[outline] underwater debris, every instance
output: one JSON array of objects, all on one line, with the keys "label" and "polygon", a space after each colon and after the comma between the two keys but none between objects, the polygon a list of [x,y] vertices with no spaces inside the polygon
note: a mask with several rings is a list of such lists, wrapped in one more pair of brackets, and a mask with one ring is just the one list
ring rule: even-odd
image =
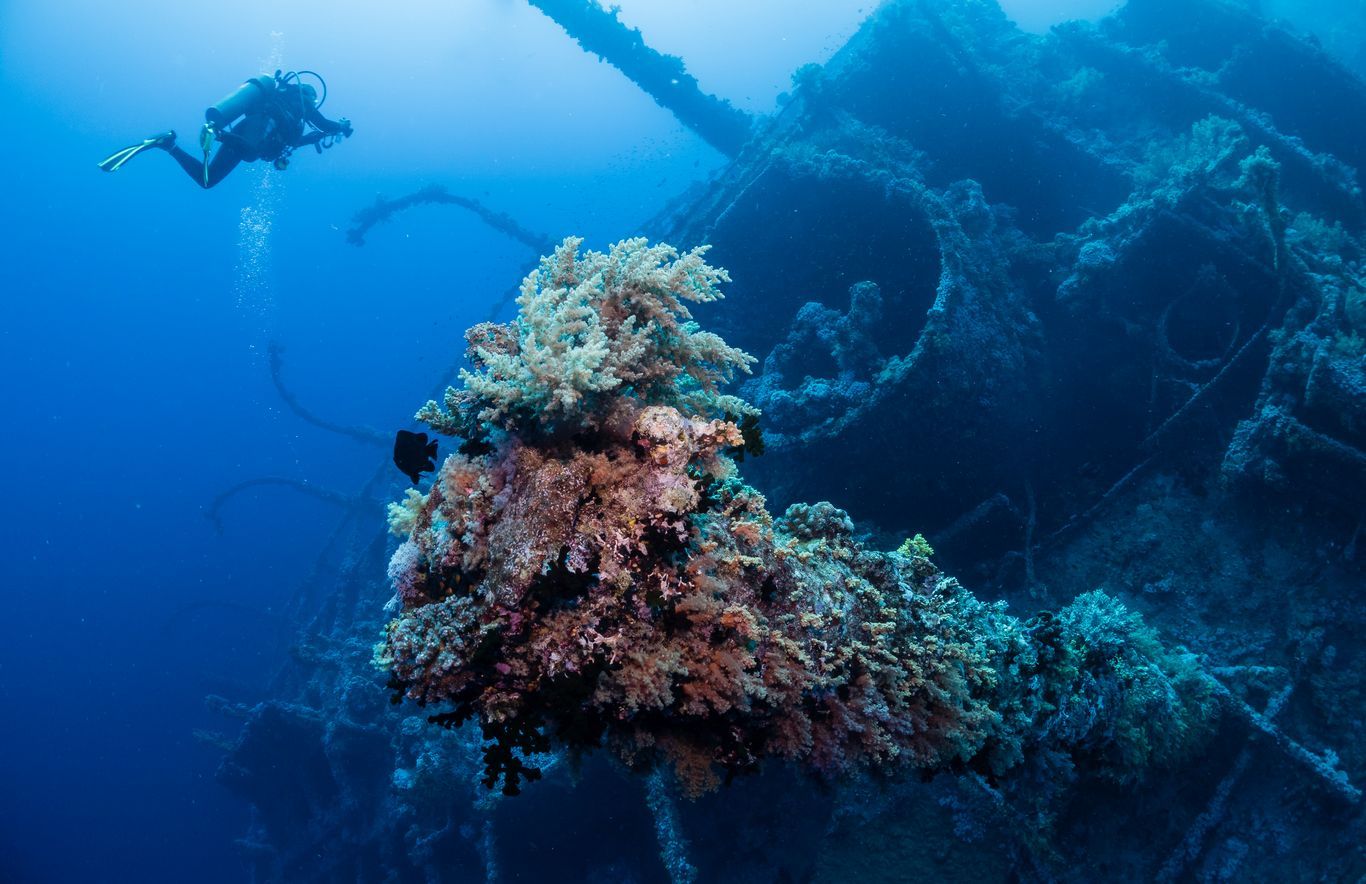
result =
[{"label": "underwater debris", "polygon": [[474,198],[451,193],[444,186],[432,184],[400,197],[391,199],[379,196],[372,205],[355,213],[346,235],[348,242],[359,247],[365,245],[365,237],[374,226],[388,221],[397,213],[418,205],[429,204],[454,205],[471,211],[493,229],[503,233],[527,246],[538,254],[545,253],[553,244],[548,238],[528,230],[508,214],[495,211]]},{"label": "underwater debris", "polygon": [[362,495],[351,495],[318,486],[303,480],[277,476],[266,476],[249,479],[235,484],[216,495],[205,510],[205,516],[214,526],[217,533],[222,534],[224,530],[221,511],[230,499],[247,490],[260,487],[281,487],[288,488],[308,496],[352,510],[358,510],[369,507],[371,503],[370,499]]},{"label": "underwater debris", "polygon": [[304,421],[327,431],[348,437],[360,442],[385,447],[389,446],[389,437],[369,427],[343,425],[330,421],[315,414],[304,406],[293,393],[285,386],[282,376],[284,346],[276,342],[270,342],[268,349],[269,365],[272,381],[278,393],[287,406]]},{"label": "underwater debris", "polygon": [[[557,745],[582,753],[604,745],[631,767],[668,763],[687,794],[698,795],[771,759],[787,759],[826,779],[857,770],[943,770],[965,765],[995,779],[1040,756],[1053,765],[1131,782],[1148,766],[1173,762],[1200,740],[1215,712],[1211,688],[1191,656],[1164,648],[1134,614],[1101,593],[1090,593],[1059,613],[1023,622],[975,598],[925,558],[923,543],[898,554],[873,551],[854,540],[850,518],[831,504],[796,505],[774,520],[760,495],[743,483],[727,450],[743,443],[739,428],[724,416],[751,410],[717,388],[750,360],[690,322],[684,301],[714,301],[723,273],[702,263],[701,254],[627,239],[605,253],[585,252],[570,238],[523,283],[519,317],[507,326],[471,330],[477,369],[419,415],[441,433],[483,426],[490,452],[447,457],[430,492],[402,507],[411,526],[390,570],[401,605],[375,655],[397,693],[423,704],[451,704],[432,720],[449,725],[475,718],[486,735],[487,782],[511,794],[540,773],[522,759]],[[463,590],[437,598],[400,588],[457,572]]]},{"label": "underwater debris", "polygon": [[[1252,732],[1265,736],[1271,740],[1281,752],[1317,778],[1330,792],[1349,804],[1360,803],[1362,791],[1351,783],[1346,773],[1340,768],[1338,756],[1332,749],[1319,753],[1313,752],[1292,739],[1272,721],[1273,716],[1258,711],[1236,696],[1225,685],[1210,677],[1216,694],[1230,710],[1247,724]],[[1279,706],[1272,706],[1273,711],[1279,711]]]}]

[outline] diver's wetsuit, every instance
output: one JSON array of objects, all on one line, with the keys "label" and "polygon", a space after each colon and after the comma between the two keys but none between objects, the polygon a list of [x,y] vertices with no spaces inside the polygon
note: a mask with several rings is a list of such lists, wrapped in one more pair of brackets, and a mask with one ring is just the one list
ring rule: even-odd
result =
[{"label": "diver's wetsuit", "polygon": [[[330,135],[350,134],[350,126],[322,117],[308,93],[301,92],[298,84],[287,84],[275,90],[259,108],[248,113],[229,129],[219,133],[220,147],[209,163],[206,177],[203,161],[174,144],[166,150],[196,183],[203,188],[211,188],[221,181],[242,161],[277,160],[286,150],[311,145]],[[316,128],[305,134],[304,121]]]},{"label": "diver's wetsuit", "polygon": [[244,154],[233,145],[224,144],[219,149],[215,156],[210,160],[206,176],[203,162],[189,154],[177,145],[168,148],[168,152],[199,186],[207,189],[216,185],[245,158]]}]

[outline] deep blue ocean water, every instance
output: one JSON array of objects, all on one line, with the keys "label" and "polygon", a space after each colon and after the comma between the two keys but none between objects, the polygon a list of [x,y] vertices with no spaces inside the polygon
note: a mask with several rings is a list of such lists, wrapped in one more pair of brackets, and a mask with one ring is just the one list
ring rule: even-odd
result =
[{"label": "deep blue ocean water", "polygon": [[[212,780],[221,752],[195,742],[192,730],[221,724],[202,704],[218,680],[258,685],[273,668],[270,613],[307,572],[337,515],[328,505],[266,489],[232,501],[220,536],[202,513],[219,490],[255,475],[283,475],[348,492],[367,479],[386,456],[307,426],[282,410],[269,379],[264,346],[281,341],[295,392],[334,420],[383,428],[405,424],[462,347],[463,328],[482,318],[535,257],[460,210],[425,207],[374,233],[360,250],[343,238],[350,216],[375,198],[438,182],[477,197],[551,237],[576,233],[600,244],[627,234],[722,159],[610,67],[585,54],[542,14],[518,2],[248,5],[219,9],[143,0],[123,8],[97,2],[7,3],[0,10],[0,92],[8,137],[0,147],[6,174],[1,265],[4,457],[11,465],[0,526],[5,613],[0,653],[0,700],[7,712],[0,761],[0,879],[22,881],[240,881],[244,876],[230,844],[246,824],[246,809]],[[146,155],[108,176],[94,164],[116,148],[173,126],[192,152],[204,108],[249,77],[278,68],[317,69],[331,90],[323,112],[352,119],[357,135],[321,157],[302,150],[285,174],[245,165],[214,190],[203,193],[163,154]],[[721,4],[686,10],[641,8],[642,21],[662,50],[690,54],[694,72],[743,107],[769,108],[797,65],[828,55],[859,22],[867,3],[841,2],[815,17],[787,22],[774,2],[736,13]],[[270,232],[243,231],[243,212],[259,206]]]},{"label": "deep blue ocean water", "polygon": [[[387,461],[387,454],[308,426],[283,407],[268,375],[267,345],[282,343],[293,392],[328,419],[389,431],[409,420],[461,348],[463,329],[485,317],[535,256],[457,208],[421,206],[372,231],[363,249],[345,242],[349,218],[380,194],[395,196],[432,182],[475,197],[553,239],[576,233],[598,247],[635,232],[669,200],[723,165],[723,159],[611,67],[586,54],[540,13],[517,0],[387,5],[253,2],[223,8],[150,0],[125,4],[17,0],[0,5],[0,168],[5,169],[0,234],[0,382],[6,483],[0,522],[0,881],[245,881],[233,842],[247,827],[248,809],[213,779],[223,753],[194,734],[224,727],[203,701],[224,686],[262,686],[280,663],[277,611],[309,569],[338,515],[330,505],[269,487],[235,497],[225,508],[222,534],[204,515],[211,499],[236,481],[279,475],[350,493]],[[797,12],[778,0],[735,3],[625,0],[621,16],[660,50],[682,56],[703,87],[754,113],[770,113],[799,65],[826,60],[872,9],[873,0],[828,0]],[[286,173],[244,165],[211,192],[198,190],[168,158],[155,151],[106,176],[94,164],[112,149],[173,126],[191,152],[203,109],[246,77],[277,68],[319,70],[328,82],[327,115],[352,119],[356,136],[319,156],[302,149]],[[1030,28],[1105,10],[1106,2],[1062,8],[1021,1],[1013,11]],[[386,499],[407,486],[395,472]]]}]

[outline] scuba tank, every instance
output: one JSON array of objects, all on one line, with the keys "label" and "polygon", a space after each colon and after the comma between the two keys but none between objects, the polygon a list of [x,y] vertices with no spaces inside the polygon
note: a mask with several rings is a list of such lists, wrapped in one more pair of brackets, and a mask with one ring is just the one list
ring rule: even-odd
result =
[{"label": "scuba tank", "polygon": [[[211,151],[215,141],[233,140],[245,160],[271,159],[277,171],[287,168],[294,145],[304,134],[309,115],[322,105],[327,95],[327,85],[321,76],[312,71],[291,71],[287,73],[277,70],[273,76],[263,75],[248,80],[205,111],[205,123],[200,134],[206,188],[208,182]],[[313,86],[302,82],[303,74],[317,79],[322,88],[321,99]],[[335,143],[335,139],[320,139],[313,143],[318,152]],[[239,125],[238,120],[244,116],[249,117]]]},{"label": "scuba tank", "polygon": [[214,127],[221,129],[243,115],[255,109],[264,98],[273,94],[275,90],[275,79],[268,75],[264,75],[249,79],[214,105],[206,109],[204,119]]}]

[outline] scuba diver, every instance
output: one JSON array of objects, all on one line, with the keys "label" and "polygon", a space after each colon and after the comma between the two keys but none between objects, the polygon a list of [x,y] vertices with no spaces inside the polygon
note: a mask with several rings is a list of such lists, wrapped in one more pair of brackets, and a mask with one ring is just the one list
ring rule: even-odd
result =
[{"label": "scuba diver", "polygon": [[[167,151],[196,183],[206,189],[215,186],[242,161],[270,160],[278,171],[287,168],[293,150],[311,144],[318,153],[354,133],[349,119],[330,120],[318,112],[328,93],[322,77],[311,71],[276,72],[274,76],[264,75],[248,80],[221,101],[205,110],[205,122],[200,134],[201,160],[178,147],[173,129],[116,152],[97,165],[106,172],[114,172],[137,155],[154,148]],[[323,89],[321,100],[314,86],[301,82],[301,74],[316,78]],[[213,153],[215,141],[221,146]]]}]

